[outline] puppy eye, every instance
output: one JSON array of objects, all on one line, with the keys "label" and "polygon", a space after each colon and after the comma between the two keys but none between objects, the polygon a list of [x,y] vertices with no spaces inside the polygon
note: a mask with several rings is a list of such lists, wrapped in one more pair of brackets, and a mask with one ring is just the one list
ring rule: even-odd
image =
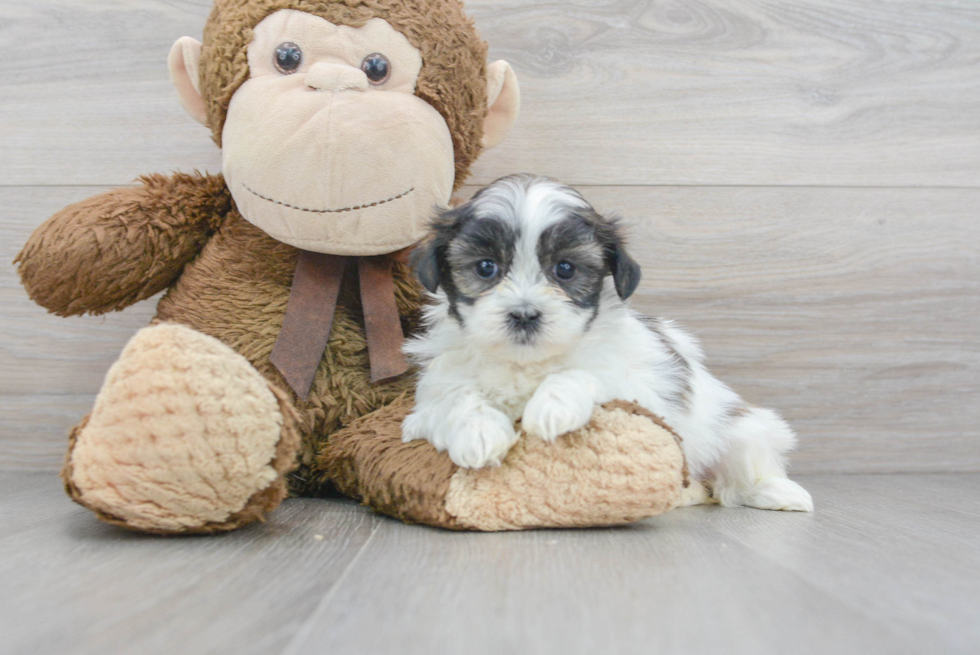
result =
[{"label": "puppy eye", "polygon": [[476,274],[483,279],[491,279],[496,276],[499,270],[498,265],[492,260],[486,259],[477,263],[475,267]]},{"label": "puppy eye", "polygon": [[575,275],[576,269],[573,263],[563,260],[554,267],[554,273],[556,277],[562,280],[569,280]]},{"label": "puppy eye", "polygon": [[361,64],[361,68],[368,78],[371,85],[382,85],[390,76],[392,68],[388,59],[383,55],[379,53],[375,53],[365,57]]},{"label": "puppy eye", "polygon": [[277,69],[282,73],[286,75],[296,72],[302,64],[303,57],[301,48],[294,43],[287,42],[279,45],[275,51],[274,62]]}]

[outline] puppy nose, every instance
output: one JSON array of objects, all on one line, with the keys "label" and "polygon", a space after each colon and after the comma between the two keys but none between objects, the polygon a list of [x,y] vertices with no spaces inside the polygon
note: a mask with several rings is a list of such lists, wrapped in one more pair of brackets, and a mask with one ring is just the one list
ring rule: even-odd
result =
[{"label": "puppy nose", "polygon": [[333,64],[321,62],[313,65],[306,75],[306,86],[319,91],[366,90],[369,86],[369,82],[365,73],[361,70],[348,65]]},{"label": "puppy nose", "polygon": [[509,319],[512,325],[518,328],[525,329],[536,326],[542,315],[540,311],[534,308],[523,308],[521,309],[513,310],[509,312]]}]

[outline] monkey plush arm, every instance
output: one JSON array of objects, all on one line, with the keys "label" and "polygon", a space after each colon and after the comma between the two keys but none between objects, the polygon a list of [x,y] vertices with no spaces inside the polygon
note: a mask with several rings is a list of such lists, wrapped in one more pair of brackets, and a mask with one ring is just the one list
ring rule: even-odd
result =
[{"label": "monkey plush arm", "polygon": [[151,296],[172,284],[189,261],[199,252],[231,207],[231,198],[222,176],[176,174],[172,176],[154,175],[142,177],[140,187],[119,189],[87,199],[63,209],[37,228],[15,260],[23,283],[30,297],[51,312],[60,315],[100,314],[121,309]]}]

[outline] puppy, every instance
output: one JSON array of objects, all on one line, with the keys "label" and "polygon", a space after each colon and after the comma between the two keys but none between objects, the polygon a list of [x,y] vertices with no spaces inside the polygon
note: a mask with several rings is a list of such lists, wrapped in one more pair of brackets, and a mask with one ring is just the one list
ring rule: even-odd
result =
[{"label": "puppy", "polygon": [[[405,345],[407,354],[421,367],[414,410],[403,422],[403,440],[426,439],[462,467],[476,468],[499,464],[516,441],[515,420],[521,419],[525,434],[549,441],[588,424],[595,405],[616,399],[633,401],[665,419],[681,436],[691,476],[708,484],[715,500],[726,506],[745,505],[764,509],[812,511],[811,495],[786,476],[785,458],[796,442],[792,429],[773,411],[750,406],[706,370],[698,342],[669,321],[641,317],[625,303],[640,282],[640,268],[626,251],[617,221],[602,217],[574,190],[548,178],[518,175],[501,178],[475,195],[470,201],[436,218],[431,238],[413,252],[413,264],[423,285],[435,296],[425,316],[427,333]],[[686,505],[709,500],[706,490],[698,485],[699,493],[685,499]]]}]

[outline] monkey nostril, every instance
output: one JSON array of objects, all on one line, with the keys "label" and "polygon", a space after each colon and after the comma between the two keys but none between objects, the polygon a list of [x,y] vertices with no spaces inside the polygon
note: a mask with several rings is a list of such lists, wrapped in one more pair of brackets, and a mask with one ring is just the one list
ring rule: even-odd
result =
[{"label": "monkey nostril", "polygon": [[368,79],[362,70],[344,65],[320,63],[314,65],[306,75],[306,84],[308,88],[317,91],[365,90],[369,87]]}]

